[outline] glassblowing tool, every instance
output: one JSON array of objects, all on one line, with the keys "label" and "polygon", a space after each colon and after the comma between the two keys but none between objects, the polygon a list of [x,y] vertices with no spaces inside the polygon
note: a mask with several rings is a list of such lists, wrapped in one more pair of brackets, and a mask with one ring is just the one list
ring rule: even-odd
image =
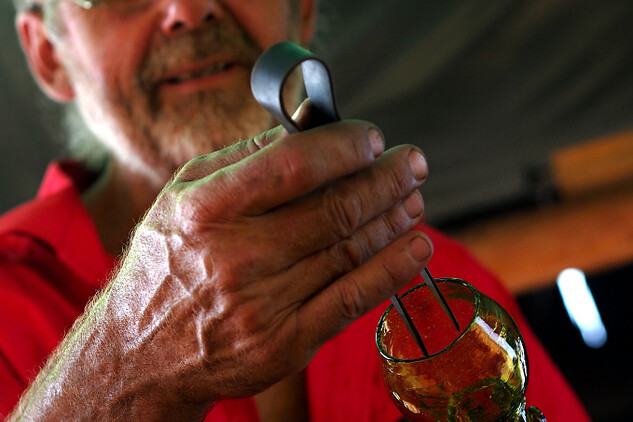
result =
[{"label": "glassblowing tool", "polygon": [[[292,120],[285,108],[283,98],[283,87],[289,76],[296,67],[301,65],[304,84],[307,95],[317,113],[322,124],[335,122],[340,120],[336,107],[330,73],[325,63],[309,51],[293,43],[285,41],[275,44],[263,53],[254,66],[251,77],[251,89],[256,100],[272,115],[281,123],[288,133],[295,133],[302,130],[296,122]],[[424,355],[428,356],[428,352],[415,326],[397,294],[391,297],[392,304]],[[428,268],[424,268],[421,275],[433,295],[452,322],[458,332],[460,328],[455,316],[441,292],[438,288]]]}]

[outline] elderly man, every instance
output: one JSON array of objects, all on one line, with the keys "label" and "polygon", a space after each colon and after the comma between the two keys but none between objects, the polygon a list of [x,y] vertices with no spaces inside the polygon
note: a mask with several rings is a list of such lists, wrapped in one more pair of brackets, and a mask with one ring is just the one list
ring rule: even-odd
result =
[{"label": "elderly man", "polygon": [[[315,21],[313,0],[105,0],[74,3],[69,0],[18,3],[17,28],[28,63],[37,82],[52,99],[69,104],[89,131],[76,161],[53,163],[35,200],[5,215],[0,221],[0,323],[2,412],[9,412],[22,396],[11,418],[58,420],[130,419],[239,420],[394,421],[400,417],[381,386],[372,335],[383,301],[409,283],[431,258],[433,238],[435,257],[430,268],[439,275],[463,276],[504,304],[518,319],[524,330],[531,362],[529,399],[554,420],[585,420],[584,411],[521,318],[512,299],[463,249],[428,228],[412,230],[423,216],[423,200],[417,189],[427,177],[427,163],[418,148],[404,145],[385,152],[382,132],[369,122],[344,121],[288,136],[250,96],[249,77],[254,61],[265,48],[284,38],[306,44],[312,36]],[[310,105],[306,102],[296,116],[303,126],[311,126]]]}]

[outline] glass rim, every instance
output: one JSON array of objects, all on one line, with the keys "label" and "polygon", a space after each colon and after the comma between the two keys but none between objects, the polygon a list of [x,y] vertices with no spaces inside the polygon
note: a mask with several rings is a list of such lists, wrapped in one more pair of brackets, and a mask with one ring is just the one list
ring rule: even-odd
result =
[{"label": "glass rim", "polygon": [[[474,310],[473,315],[469,323],[464,327],[453,341],[439,351],[428,355],[417,358],[405,359],[392,356],[383,349],[381,342],[381,329],[388,315],[393,309],[393,305],[388,306],[381,316],[376,329],[375,340],[376,345],[379,352],[382,357],[391,362],[398,363],[413,363],[428,360],[444,352],[449,349],[469,331],[475,322],[480,305],[481,298],[478,290],[469,283],[462,279],[453,277],[436,278],[435,280],[438,284],[443,283],[452,283],[459,284],[467,288],[473,293],[474,305]],[[427,286],[424,282],[412,287],[400,296],[402,299],[410,293],[418,289]]]}]

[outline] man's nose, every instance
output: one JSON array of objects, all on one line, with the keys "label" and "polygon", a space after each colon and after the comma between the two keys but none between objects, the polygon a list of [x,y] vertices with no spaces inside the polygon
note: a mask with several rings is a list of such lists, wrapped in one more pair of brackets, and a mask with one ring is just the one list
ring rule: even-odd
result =
[{"label": "man's nose", "polygon": [[174,35],[194,29],[206,23],[219,20],[223,17],[225,12],[221,4],[216,0],[167,0],[165,14],[161,26],[164,33],[168,35]]}]

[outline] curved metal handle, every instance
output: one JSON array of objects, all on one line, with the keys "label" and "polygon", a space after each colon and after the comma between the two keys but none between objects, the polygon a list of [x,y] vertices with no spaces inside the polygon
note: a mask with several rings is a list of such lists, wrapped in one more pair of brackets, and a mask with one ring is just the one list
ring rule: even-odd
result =
[{"label": "curved metal handle", "polygon": [[285,82],[292,71],[301,64],[306,92],[312,104],[323,119],[325,123],[334,122],[340,120],[335,103],[330,72],[325,63],[309,51],[291,42],[285,41],[273,45],[262,54],[255,64],[251,76],[251,89],[256,100],[261,105],[282,124],[288,133],[300,132],[302,128],[291,118],[284,106],[282,95]]},{"label": "curved metal handle", "polygon": [[[306,92],[319,116],[322,124],[334,122],[340,120],[335,104],[333,89],[330,73],[325,63],[309,51],[291,42],[285,41],[273,45],[262,54],[255,64],[251,76],[251,90],[256,100],[261,105],[282,124],[289,134],[299,132],[303,129],[290,117],[283,104],[283,86],[292,71],[301,63]],[[391,298],[394,307],[425,356],[429,353],[423,343],[422,339],[397,294]],[[431,291],[451,320],[459,332],[460,327],[453,313],[426,267],[421,275]]]}]

